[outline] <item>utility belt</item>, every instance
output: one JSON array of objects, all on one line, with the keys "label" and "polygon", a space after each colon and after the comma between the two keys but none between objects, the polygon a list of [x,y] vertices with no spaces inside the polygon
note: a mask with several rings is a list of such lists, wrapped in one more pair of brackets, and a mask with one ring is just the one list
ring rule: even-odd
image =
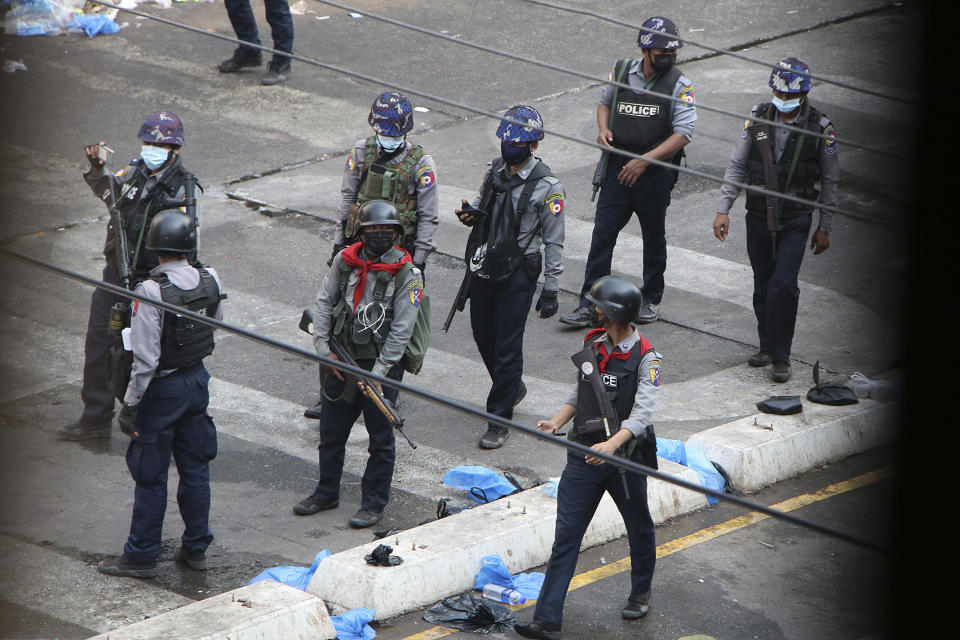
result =
[{"label": "utility belt", "polygon": [[[639,446],[642,456],[638,461],[642,464],[654,469],[658,468],[656,452],[657,448],[653,425],[647,425],[643,433],[630,439],[621,449],[623,456],[627,459],[632,459]],[[605,431],[603,418],[588,419],[581,425],[572,426],[567,436],[570,440],[589,447],[608,440]],[[619,426],[611,429],[611,436],[619,430]]]}]

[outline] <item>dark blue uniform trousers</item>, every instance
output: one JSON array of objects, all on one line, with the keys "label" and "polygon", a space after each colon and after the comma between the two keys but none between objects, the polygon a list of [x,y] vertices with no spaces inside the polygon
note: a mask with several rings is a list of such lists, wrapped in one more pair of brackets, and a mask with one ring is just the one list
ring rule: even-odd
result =
[{"label": "dark blue uniform trousers", "polygon": [[[508,419],[512,418],[514,405],[519,389],[523,366],[523,340],[527,318],[536,288],[536,280],[529,278],[522,259],[521,264],[505,282],[494,283],[473,277],[470,287],[470,317],[473,336],[479,352],[492,381],[492,385],[486,401],[486,410],[490,413]],[[509,431],[507,427],[492,424],[488,427],[499,432]]]},{"label": "dark blue uniform trousers", "polygon": [[664,290],[664,275],[667,258],[667,244],[665,236],[665,215],[671,200],[671,191],[676,181],[677,171],[665,170],[642,174],[632,187],[626,187],[617,180],[617,176],[622,167],[619,163],[611,161],[599,196],[580,300],[580,307],[591,306],[585,297],[596,280],[610,274],[613,254],[619,233],[635,214],[640,224],[643,243],[643,279],[642,294],[645,302],[660,303]]},{"label": "dark blue uniform trousers", "polygon": [[[114,338],[108,331],[110,311],[114,303],[127,301],[125,299],[96,287],[92,294],[85,341],[83,377],[81,396],[84,406],[80,421],[86,423],[109,422],[114,415],[115,399],[107,383],[107,355]],[[106,282],[117,285],[121,284],[119,276],[114,268],[108,264],[103,270],[102,279]]]},{"label": "dark blue uniform trousers", "polygon": [[[294,30],[288,0],[264,0],[267,21],[270,26],[274,49],[285,52],[292,52],[294,37]],[[228,16],[238,39],[258,45],[261,43],[257,26],[250,0],[225,0]],[[240,45],[235,52],[234,56],[249,58],[257,57],[261,54],[260,50]],[[289,58],[274,54],[273,60],[279,62]]]},{"label": "dark blue uniform trousers", "polygon": [[[587,464],[582,453],[570,451],[558,487],[555,539],[533,619],[560,626],[562,622],[563,604],[569,584],[574,574],[583,537],[605,491],[609,492],[624,519],[628,536],[631,556],[631,594],[640,594],[650,589],[653,577],[656,555],[654,524],[648,509],[646,476],[627,472],[623,477],[628,482],[630,499],[625,497],[621,475],[616,467],[608,464],[598,465]],[[632,460],[643,464],[641,448],[638,446]]]},{"label": "dark blue uniform trousers", "polygon": [[[327,373],[324,377],[320,424],[319,465],[319,480],[313,495],[323,501],[338,501],[347,440],[354,424],[362,412],[369,439],[368,450],[369,455],[361,483],[361,509],[373,512],[382,512],[388,502],[395,462],[395,438],[392,426],[371,400],[356,389],[356,394],[351,403],[341,397],[347,384],[334,376]],[[386,377],[399,381],[403,378],[403,369],[399,364],[393,366]],[[395,404],[399,390],[383,385],[383,395],[391,402]],[[363,359],[358,361],[359,366],[369,371],[374,367],[375,360]],[[357,385],[354,379],[350,384]]]},{"label": "dark blue uniform trousers", "polygon": [[765,216],[748,213],[746,217],[747,249],[754,276],[753,305],[758,324],[758,334],[761,351],[768,354],[773,362],[785,362],[789,359],[796,321],[799,297],[798,277],[812,220],[812,213],[782,218],[782,230],[777,233],[777,255],[774,261],[772,254],[772,239],[767,229]]},{"label": "dark blue uniform trousers", "polygon": [[167,476],[172,452],[179,476],[177,500],[185,528],[182,538],[182,548],[188,552],[205,551],[214,538],[209,528],[210,491],[209,482],[209,462],[215,458],[217,451],[216,427],[207,412],[209,375],[202,362],[152,380],[140,403],[136,426],[139,436],[131,439],[126,454],[128,468],[136,484],[130,533],[123,552],[129,560],[136,563],[150,563],[160,554],[162,525],[167,504]]}]

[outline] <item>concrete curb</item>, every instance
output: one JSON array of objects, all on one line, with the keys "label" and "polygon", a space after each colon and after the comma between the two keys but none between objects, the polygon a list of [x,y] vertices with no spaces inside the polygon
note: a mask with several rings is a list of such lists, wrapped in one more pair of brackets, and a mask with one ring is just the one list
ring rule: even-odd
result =
[{"label": "concrete curb", "polygon": [[266,580],[214,596],[119,629],[96,636],[90,640],[201,640],[290,640],[294,638],[333,640],[337,634],[325,605],[321,599],[294,588],[270,580]]}]

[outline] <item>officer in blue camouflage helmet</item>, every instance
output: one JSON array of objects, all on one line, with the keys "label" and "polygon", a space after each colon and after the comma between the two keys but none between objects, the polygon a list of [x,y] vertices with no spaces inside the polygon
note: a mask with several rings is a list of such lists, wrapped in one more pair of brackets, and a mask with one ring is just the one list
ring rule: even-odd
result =
[{"label": "officer in blue camouflage helmet", "polygon": [[[558,311],[558,278],[562,271],[561,259],[564,238],[565,190],[546,164],[533,155],[544,136],[542,118],[535,108],[524,105],[517,105],[507,110],[497,130],[501,154],[489,163],[478,195],[470,207],[465,199],[455,212],[463,224],[471,227],[465,254],[472,334],[492,382],[486,403],[487,412],[509,419],[527,391],[522,379],[524,330],[540,274],[544,275],[543,288],[536,306],[540,318],[549,318]],[[503,445],[509,434],[508,428],[491,423],[479,442],[480,448],[493,449]]]},{"label": "officer in blue camouflage helmet", "polygon": [[393,203],[397,209],[403,228],[402,246],[410,253],[416,266],[423,271],[428,257],[436,248],[433,239],[438,221],[438,196],[436,166],[431,156],[419,145],[407,140],[406,136],[414,127],[412,104],[405,96],[397,92],[384,92],[375,99],[367,120],[373,130],[372,134],[358,141],[347,158],[341,188],[341,198],[338,208],[340,224],[337,228],[332,258],[347,245],[357,240],[359,207],[371,200],[383,199]]},{"label": "officer in blue camouflage helmet", "polygon": [[[772,364],[771,377],[774,382],[787,382],[791,376],[790,356],[799,300],[798,276],[816,203],[835,207],[838,201],[839,160],[835,129],[829,118],[811,104],[808,95],[811,87],[809,67],[796,57],[780,60],[773,69],[768,82],[773,94],[769,102],[754,106],[751,120],[746,121],[729,161],[721,188],[722,197],[713,224],[714,236],[722,242],[730,230],[729,212],[741,189],[730,182],[769,187],[764,169],[766,156],[776,177],[776,190],[812,202],[808,204],[776,199],[777,230],[772,234],[767,225],[768,200],[763,194],[748,191],[746,198],[746,230],[747,250],[754,276],[753,304],[758,327],[759,351],[748,359],[749,366],[760,367]],[[829,249],[833,213],[821,207],[817,228],[811,236],[810,246],[815,256]],[[755,118],[782,123],[804,131],[798,132],[753,122]]]},{"label": "officer in blue camouflage helmet", "polygon": [[[167,207],[166,201],[172,199],[187,203],[189,190],[196,205],[190,207],[195,227],[199,228],[202,197],[202,189],[194,177],[182,164],[181,152],[185,141],[183,124],[177,115],[169,111],[156,111],[147,116],[137,134],[140,145],[139,155],[126,167],[113,173],[107,170],[105,160],[108,150],[104,142],[84,147],[90,167],[82,176],[94,194],[104,202],[110,215],[103,253],[106,259],[101,279],[112,284],[134,288],[137,283],[144,280],[158,263],[156,253],[145,246],[146,231],[155,215]],[[80,418],[56,432],[61,439],[74,440],[109,438],[117,391],[111,388],[108,372],[119,337],[108,332],[112,307],[118,303],[127,304],[127,300],[96,288],[92,295],[84,351],[83,383],[80,392],[84,407]],[[123,256],[120,234],[124,236],[127,253]],[[129,272],[129,281],[125,283],[121,277],[125,270]],[[198,256],[195,249],[188,258],[194,262]]]},{"label": "officer in blue camouflage helmet", "polygon": [[619,233],[635,214],[640,224],[643,242],[642,290],[644,301],[636,319],[640,324],[653,322],[659,319],[667,260],[665,229],[666,212],[679,171],[615,153],[622,150],[678,166],[684,154],[684,148],[692,139],[696,114],[692,83],[676,66],[677,50],[683,46],[673,20],[657,16],[644,21],[638,36],[641,57],[620,59],[615,65],[608,80],[630,86],[625,88],[610,84],[604,86],[597,109],[598,143],[610,148],[601,162],[593,183],[601,187],[578,309],[559,318],[561,323],[573,327],[589,327],[591,306],[586,296],[595,281],[611,272],[613,250]]}]

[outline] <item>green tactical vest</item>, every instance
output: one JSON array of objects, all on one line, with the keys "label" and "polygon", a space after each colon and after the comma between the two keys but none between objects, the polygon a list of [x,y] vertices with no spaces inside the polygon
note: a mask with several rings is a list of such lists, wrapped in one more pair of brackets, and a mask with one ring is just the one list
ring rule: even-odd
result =
[{"label": "green tactical vest", "polygon": [[345,228],[345,235],[349,241],[355,239],[359,230],[358,210],[365,203],[372,200],[386,200],[395,205],[404,233],[404,245],[411,246],[416,237],[417,227],[417,193],[408,194],[408,186],[417,164],[425,153],[420,145],[412,145],[398,165],[389,167],[374,163],[377,147],[377,140],[374,134],[366,139],[364,156],[360,170],[362,179],[358,191],[356,204],[351,205]]}]

